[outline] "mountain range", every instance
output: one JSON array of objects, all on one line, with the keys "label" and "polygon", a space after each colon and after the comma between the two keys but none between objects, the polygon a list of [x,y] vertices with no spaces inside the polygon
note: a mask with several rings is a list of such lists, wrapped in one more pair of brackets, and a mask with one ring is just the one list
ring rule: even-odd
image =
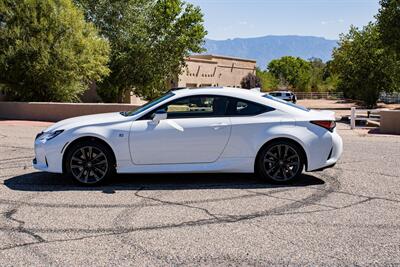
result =
[{"label": "mountain range", "polygon": [[257,64],[261,69],[265,69],[267,65],[271,60],[279,58],[283,56],[295,56],[307,59],[314,57],[322,59],[324,61],[330,60],[332,51],[337,44],[337,40],[330,40],[322,37],[306,36],[295,36],[291,35],[285,36],[277,36],[269,35],[269,36],[249,38],[239,38],[223,40],[216,40],[206,39],[205,45],[206,53],[211,54],[230,56],[236,57],[253,59],[257,60]]}]

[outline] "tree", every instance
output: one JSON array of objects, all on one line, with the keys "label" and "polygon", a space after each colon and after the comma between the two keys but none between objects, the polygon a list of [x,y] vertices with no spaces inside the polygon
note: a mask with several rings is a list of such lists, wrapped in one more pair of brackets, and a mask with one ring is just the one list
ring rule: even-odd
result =
[{"label": "tree", "polygon": [[171,80],[176,78],[185,65],[185,58],[192,53],[198,53],[202,52],[203,41],[206,34],[203,24],[203,16],[199,8],[179,0],[117,0],[113,1],[103,0],[74,0],[81,6],[85,12],[86,19],[97,25],[103,35],[111,42],[111,57],[109,65],[112,74],[99,85],[99,92],[104,100],[111,101],[121,101],[124,94],[132,90],[137,94],[147,99],[155,98],[170,88]]},{"label": "tree", "polygon": [[352,26],[348,34],[341,35],[338,47],[334,49],[332,62],[334,71],[339,75],[340,80],[337,88],[342,91],[349,97],[361,100],[369,107],[375,106],[379,97],[380,92],[385,91],[393,91],[399,84],[399,63],[393,53],[385,49],[382,43],[380,34],[376,24],[371,23],[361,29]]},{"label": "tree", "polygon": [[266,91],[277,88],[279,84],[279,82],[270,72],[264,71],[257,67],[256,70],[256,76],[259,77],[262,91]]},{"label": "tree", "polygon": [[377,16],[378,27],[381,35],[382,42],[388,47],[400,54],[400,0],[380,0],[381,7]]},{"label": "tree", "polygon": [[311,77],[311,71],[312,67],[310,62],[304,60],[298,57],[285,56],[281,58],[273,60],[268,64],[268,68],[269,72],[273,74],[275,78],[288,85],[288,86],[301,91],[306,91],[309,89],[309,85]]},{"label": "tree", "polygon": [[83,13],[72,4],[71,0],[22,0],[18,1],[12,0],[0,0],[0,82],[4,87],[8,96],[15,100],[28,101],[78,101],[81,93],[88,89],[88,84],[94,81],[99,81],[110,72],[107,67],[109,48],[107,41],[99,37],[93,24],[85,22]]},{"label": "tree", "polygon": [[241,81],[241,87],[245,89],[260,88],[261,88],[261,82],[260,78],[252,73],[248,73]]},{"label": "tree", "polygon": [[321,60],[323,59],[315,58],[310,58],[309,61],[311,65],[310,76],[310,85],[311,91],[315,92],[319,91],[324,88],[323,87],[323,77],[324,71],[326,64]]}]

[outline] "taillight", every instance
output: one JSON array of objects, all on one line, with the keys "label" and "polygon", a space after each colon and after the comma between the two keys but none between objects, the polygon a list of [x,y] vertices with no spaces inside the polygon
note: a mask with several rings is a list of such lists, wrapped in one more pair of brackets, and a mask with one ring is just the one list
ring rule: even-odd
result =
[{"label": "taillight", "polygon": [[335,121],[325,120],[320,120],[316,121],[311,121],[311,123],[312,123],[319,126],[324,128],[332,132],[335,127],[336,127],[336,123]]}]

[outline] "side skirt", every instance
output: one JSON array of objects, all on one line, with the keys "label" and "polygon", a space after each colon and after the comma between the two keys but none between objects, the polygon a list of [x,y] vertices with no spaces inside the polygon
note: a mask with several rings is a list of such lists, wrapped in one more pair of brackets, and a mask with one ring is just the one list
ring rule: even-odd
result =
[{"label": "side skirt", "polygon": [[254,158],[220,158],[218,161],[210,163],[179,164],[146,165],[137,165],[131,164],[128,166],[121,166],[117,167],[117,173],[213,173],[217,172],[238,173],[254,173]]}]

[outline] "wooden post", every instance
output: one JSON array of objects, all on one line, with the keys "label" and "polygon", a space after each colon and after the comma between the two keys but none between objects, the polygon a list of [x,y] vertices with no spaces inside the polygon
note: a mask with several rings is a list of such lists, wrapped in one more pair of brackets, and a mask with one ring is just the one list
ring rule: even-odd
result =
[{"label": "wooden post", "polygon": [[351,129],[355,129],[355,125],[356,113],[356,109],[355,107],[351,107],[351,116],[350,123]]}]

